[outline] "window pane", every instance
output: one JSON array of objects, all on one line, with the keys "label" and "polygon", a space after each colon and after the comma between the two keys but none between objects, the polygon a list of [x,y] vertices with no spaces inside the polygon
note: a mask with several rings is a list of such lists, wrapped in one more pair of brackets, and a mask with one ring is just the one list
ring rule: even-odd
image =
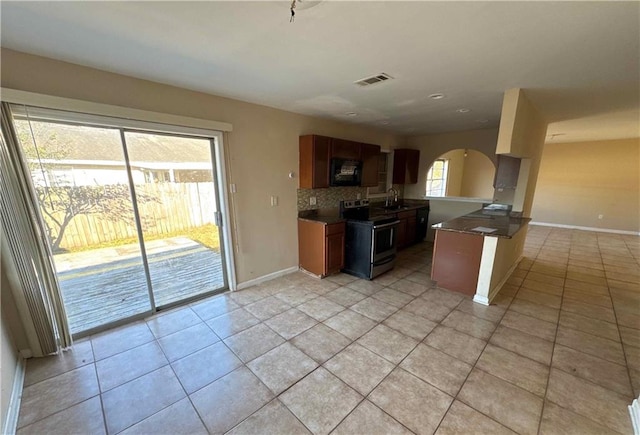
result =
[{"label": "window pane", "polygon": [[151,311],[151,306],[128,182],[125,160],[119,131],[115,129],[72,125],[51,122],[31,121],[19,118],[14,123],[32,178],[38,202],[46,227],[71,332],[75,334]]},{"label": "window pane", "polygon": [[222,288],[225,284],[220,246],[220,232],[215,220],[217,199],[213,171],[210,140],[204,139],[134,132],[126,132],[125,137],[128,150],[145,246],[149,261],[149,273],[157,306],[163,306],[188,298]]},{"label": "window pane", "polygon": [[426,196],[445,196],[446,190],[447,173],[448,165],[448,160],[441,159],[437,159],[429,169],[427,174],[426,191]]}]

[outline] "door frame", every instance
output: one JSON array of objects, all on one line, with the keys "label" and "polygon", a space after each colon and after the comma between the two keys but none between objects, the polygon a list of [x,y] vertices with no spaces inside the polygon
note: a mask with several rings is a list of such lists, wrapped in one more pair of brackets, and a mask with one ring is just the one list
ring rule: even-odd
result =
[{"label": "door frame", "polygon": [[[234,291],[237,287],[237,281],[235,263],[235,253],[232,233],[231,204],[229,196],[229,183],[227,172],[225,133],[231,132],[233,128],[230,123],[117,106],[0,87],[0,93],[2,101],[15,104],[64,112],[75,117],[70,120],[65,117],[67,123],[87,124],[95,126],[114,127],[122,131],[133,130],[205,138],[211,140],[212,158],[217,179],[217,196],[222,217],[222,242],[221,250],[228,289]],[[153,306],[149,312],[142,313],[91,329],[78,334],[74,334],[74,338],[80,338],[142,319],[157,311]],[[183,305],[195,300],[210,297],[212,293],[202,294],[162,307],[166,309],[178,305]]]},{"label": "door frame", "polygon": [[[143,261],[148,284],[153,314],[194,301],[208,297],[227,290],[235,290],[235,269],[232,255],[227,255],[228,251],[234,251],[227,249],[231,242],[231,236],[228,202],[226,196],[226,173],[224,173],[224,153],[222,140],[223,136],[221,132],[212,132],[207,136],[199,136],[182,133],[173,133],[169,128],[162,131],[130,128],[119,128],[125,157],[131,192],[131,196],[134,202],[134,212]],[[150,134],[206,140],[209,142],[209,147],[214,187],[216,188],[216,208],[221,214],[222,224],[219,228],[219,234],[222,242],[220,247],[221,253],[222,268],[224,272],[224,286],[220,289],[192,296],[167,304],[158,306],[153,295],[153,288],[142,227],[130,165],[129,151],[126,136],[127,132],[132,133]]]}]

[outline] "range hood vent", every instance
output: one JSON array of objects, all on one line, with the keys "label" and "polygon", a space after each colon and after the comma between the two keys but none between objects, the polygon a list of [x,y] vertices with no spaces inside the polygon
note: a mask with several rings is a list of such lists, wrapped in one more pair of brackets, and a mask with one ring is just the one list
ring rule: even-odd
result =
[{"label": "range hood vent", "polygon": [[379,73],[381,74],[361,79],[355,82],[354,83],[360,86],[368,86],[385,81],[392,79],[394,78],[385,73]]}]

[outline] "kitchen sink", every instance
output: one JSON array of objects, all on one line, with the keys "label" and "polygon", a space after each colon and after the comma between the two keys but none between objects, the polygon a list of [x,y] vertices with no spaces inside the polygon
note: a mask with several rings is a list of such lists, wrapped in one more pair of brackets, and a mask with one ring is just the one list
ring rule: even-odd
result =
[{"label": "kitchen sink", "polygon": [[391,211],[400,210],[405,210],[411,207],[407,206],[401,205],[393,205],[391,206],[384,206],[383,208],[386,210],[393,210]]}]

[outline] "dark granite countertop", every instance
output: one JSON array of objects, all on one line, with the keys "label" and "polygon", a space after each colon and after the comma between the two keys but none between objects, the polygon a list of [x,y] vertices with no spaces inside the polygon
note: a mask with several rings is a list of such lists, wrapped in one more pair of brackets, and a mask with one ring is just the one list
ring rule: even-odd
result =
[{"label": "dark granite countertop", "polygon": [[333,224],[342,222],[346,222],[346,220],[338,217],[320,216],[310,216],[306,217],[300,217],[297,219],[308,221],[321,223],[326,224]]},{"label": "dark granite countertop", "polygon": [[329,209],[320,209],[300,211],[298,213],[298,219],[314,222],[325,224],[333,224],[342,222],[346,222],[346,220],[339,217],[339,212],[337,208],[333,208]]},{"label": "dark granite countertop", "polygon": [[373,216],[387,215],[396,214],[400,212],[415,210],[426,207],[429,207],[429,200],[412,200],[406,199],[400,201],[397,209],[389,209],[384,206],[384,202],[370,204],[370,215]]},{"label": "dark granite countertop", "polygon": [[[429,206],[429,200],[401,200],[399,203],[399,208],[394,210],[384,208],[384,202],[379,202],[370,204],[370,215],[371,217],[396,214],[400,212],[415,210]],[[331,224],[345,222],[345,219],[339,217],[339,208],[328,208],[326,209],[303,210],[298,212],[298,219],[326,224]]]},{"label": "dark granite countertop", "polygon": [[[456,232],[486,236],[506,238],[511,238],[532,219],[511,215],[496,216],[494,215],[483,214],[482,209],[451,220],[433,225],[432,228],[439,230]],[[491,232],[487,230],[486,232],[475,228],[482,227],[489,229],[495,229],[496,231]]]}]

